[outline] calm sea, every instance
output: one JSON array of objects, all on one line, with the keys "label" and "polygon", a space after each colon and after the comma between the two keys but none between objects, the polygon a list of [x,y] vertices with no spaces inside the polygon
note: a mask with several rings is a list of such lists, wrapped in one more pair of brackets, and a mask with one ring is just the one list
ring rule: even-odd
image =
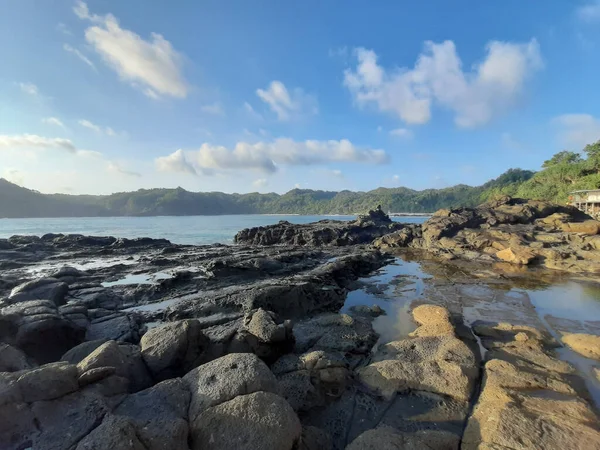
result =
[{"label": "calm sea", "polygon": [[[356,216],[314,216],[280,215],[222,215],[220,216],[191,216],[127,217],[58,218],[28,219],[0,219],[0,238],[7,238],[14,235],[42,235],[46,233],[66,233],[132,238],[139,237],[165,238],[174,243],[183,244],[193,244],[232,243],[235,234],[245,228],[274,224],[283,219],[293,223],[302,224],[325,219],[344,220],[353,220]],[[393,218],[394,222],[423,223],[427,217],[403,216]]]}]

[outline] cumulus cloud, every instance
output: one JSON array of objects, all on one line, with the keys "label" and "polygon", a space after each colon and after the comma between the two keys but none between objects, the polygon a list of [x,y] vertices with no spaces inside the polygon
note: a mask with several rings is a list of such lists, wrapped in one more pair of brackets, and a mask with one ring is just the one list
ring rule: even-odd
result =
[{"label": "cumulus cloud", "polygon": [[347,69],[344,74],[344,84],[350,91],[359,106],[373,105],[381,111],[396,115],[405,122],[411,124],[425,124],[431,119],[431,106],[435,103],[454,112],[456,125],[463,127],[474,127],[487,123],[498,113],[506,110],[516,102],[522,93],[527,79],[543,66],[538,43],[533,39],[525,44],[492,41],[486,46],[487,53],[484,60],[469,71],[464,71],[454,43],[450,40],[441,43],[427,42],[413,69],[408,68],[385,70],[378,62],[378,57],[374,51],[362,48],[355,49],[357,64],[354,69]]},{"label": "cumulus cloud", "polygon": [[122,167],[118,164],[114,162],[108,162],[107,166],[107,170],[110,172],[121,175],[136,177],[141,177],[141,174],[137,172],[128,170]]},{"label": "cumulus cloud", "polygon": [[62,121],[59,119],[55,117],[50,117],[46,118],[43,118],[42,121],[43,123],[56,126],[63,128],[66,128]]},{"label": "cumulus cloud", "polygon": [[82,61],[96,71],[96,67],[93,62],[82,53],[82,52],[68,44],[64,44],[63,47],[64,50],[75,55],[76,56]]},{"label": "cumulus cloud", "polygon": [[128,82],[137,87],[146,95],[155,99],[161,96],[170,96],[184,99],[188,93],[188,87],[181,70],[182,62],[182,57],[164,37],[157,33],[152,33],[149,40],[144,39],[132,31],[122,28],[116,18],[111,13],[104,16],[91,14],[86,4],[82,1],[77,1],[73,11],[80,19],[90,21],[93,25],[87,28],[85,32],[86,40],[102,58],[107,65],[117,72],[121,79]]},{"label": "cumulus cloud", "polygon": [[600,0],[594,0],[576,9],[576,14],[579,19],[585,22],[596,22],[600,21]]},{"label": "cumulus cloud", "polygon": [[257,89],[256,93],[259,98],[268,105],[273,112],[275,112],[280,121],[287,121],[309,115],[315,115],[318,111],[316,99],[313,96],[305,94],[302,90],[298,88],[290,92],[288,90],[282,82],[275,80],[270,83],[266,90]]},{"label": "cumulus cloud", "polygon": [[39,91],[37,86],[36,85],[32,83],[28,83],[20,82],[21,83],[17,83],[21,90],[25,93],[29,95],[35,96],[39,95]]},{"label": "cumulus cloud", "polygon": [[404,128],[399,128],[391,130],[390,130],[389,134],[392,136],[396,137],[405,138],[407,139],[412,137],[413,135],[412,131],[408,129]]},{"label": "cumulus cloud", "polygon": [[223,107],[220,102],[216,102],[214,103],[201,106],[201,111],[206,113],[209,114],[217,116],[225,116],[225,112]]},{"label": "cumulus cloud", "polygon": [[593,143],[600,140],[600,119],[588,114],[564,114],[553,119],[553,123],[559,127],[559,138],[563,144],[573,149],[578,150],[582,149],[585,145]]},{"label": "cumulus cloud", "polygon": [[116,136],[116,132],[110,127],[106,127],[104,128],[85,119],[82,119],[78,121],[79,125],[85,128],[87,128],[99,134],[105,134],[108,136],[112,137]]},{"label": "cumulus cloud", "polygon": [[341,140],[319,141],[311,140],[299,142],[286,138],[282,138],[269,142],[259,142],[255,143],[239,142],[231,149],[223,146],[217,146],[206,143],[196,150],[187,152],[180,150],[168,156],[156,159],[157,168],[162,171],[191,173],[192,167],[196,172],[200,171],[208,175],[213,171],[228,170],[255,170],[265,173],[273,173],[277,171],[280,165],[299,166],[309,166],[335,162],[381,164],[387,163],[390,159],[384,150],[356,148],[349,140]]},{"label": "cumulus cloud", "polygon": [[176,172],[186,173],[194,175],[197,175],[197,173],[193,166],[189,163],[187,159],[183,150],[180,149],[167,156],[156,158],[155,165],[158,171],[165,172]]},{"label": "cumulus cloud", "polygon": [[257,188],[262,188],[268,186],[268,182],[266,178],[261,178],[254,181],[253,181],[252,185]]}]

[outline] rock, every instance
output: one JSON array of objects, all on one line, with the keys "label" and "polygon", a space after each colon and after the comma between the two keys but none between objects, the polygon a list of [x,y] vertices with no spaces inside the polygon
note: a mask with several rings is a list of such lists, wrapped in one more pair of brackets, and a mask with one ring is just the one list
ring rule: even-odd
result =
[{"label": "rock", "polygon": [[17,348],[5,343],[0,343],[0,372],[14,372],[33,368],[35,365],[27,356],[27,355]]},{"label": "rock", "polygon": [[587,334],[581,334],[563,333],[562,340],[565,344],[578,353],[588,358],[600,360],[600,336]]},{"label": "rock", "polygon": [[139,341],[139,325],[132,316],[125,314],[118,314],[114,315],[93,320],[89,326],[86,333],[86,340],[98,340],[100,339],[113,340],[121,342],[129,342],[134,343]]},{"label": "rock", "polygon": [[51,300],[56,306],[64,304],[65,298],[68,291],[68,285],[54,278],[42,278],[24,283],[14,288],[10,293],[9,300],[14,303],[32,300]]},{"label": "rock", "polygon": [[65,361],[73,364],[77,364],[84,359],[95,350],[103,344],[107,342],[107,339],[99,339],[97,340],[82,342],[82,343],[72,348],[68,351],[61,357],[61,361]]},{"label": "rock", "polygon": [[53,278],[72,277],[77,278],[88,274],[85,272],[70,266],[64,266],[59,269],[51,273],[49,277]]},{"label": "rock", "polygon": [[460,444],[460,438],[454,434],[442,431],[425,430],[412,433],[405,433],[399,432],[389,427],[382,427],[367,431],[356,438],[351,444],[346,447],[346,450],[420,450],[424,449],[447,450],[455,450],[459,448]]},{"label": "rock", "polygon": [[280,359],[273,365],[272,369],[279,382],[281,394],[290,404],[295,411],[306,411],[319,406],[324,406],[327,402],[342,396],[350,376],[348,365],[343,353],[337,353],[321,351],[313,351],[299,356],[293,355],[286,355]]},{"label": "rock", "polygon": [[104,398],[96,393],[78,391],[55,400],[37,402],[32,405],[32,411],[36,418],[36,422],[39,432],[30,443],[30,447],[41,450],[59,450],[74,447],[100,424],[110,409]]},{"label": "rock", "polygon": [[140,441],[136,435],[135,427],[125,418],[108,415],[102,422],[102,423],[81,440],[77,445],[76,450],[146,450],[146,448]]},{"label": "rock", "polygon": [[180,379],[174,379],[159,383],[148,389],[128,396],[113,412],[116,416],[126,418],[134,428],[137,436],[146,450],[181,449],[188,449],[188,424],[187,420],[190,401],[190,393],[186,384]]},{"label": "rock", "polygon": [[[291,321],[285,321],[281,323],[277,323],[277,317],[275,313],[259,308],[259,309],[248,313],[244,318],[242,327],[238,331],[234,341],[237,345],[241,345],[239,351],[244,348],[244,344],[254,353],[262,359],[269,363],[276,361],[280,356],[291,351],[294,346],[294,340]],[[234,345],[229,349],[236,351]]]},{"label": "rock", "polygon": [[331,437],[323,430],[317,427],[311,426],[304,426],[302,429],[301,442],[298,450],[332,450],[333,446],[332,447]]},{"label": "rock", "polygon": [[562,231],[566,232],[575,233],[580,233],[588,235],[595,235],[600,234],[600,221],[594,220],[587,220],[582,222],[570,222],[562,224],[561,227]]},{"label": "rock", "polygon": [[386,315],[386,311],[382,309],[379,305],[374,305],[370,307],[366,305],[356,305],[349,308],[349,314],[354,317],[356,316],[361,317],[370,317],[374,318],[382,315]]},{"label": "rock", "polygon": [[296,352],[303,353],[312,350],[340,351],[360,355],[367,355],[377,340],[377,335],[373,330],[370,320],[359,317],[354,318],[345,314],[323,314],[311,319],[298,322],[294,327],[294,334],[296,341]]},{"label": "rock", "polygon": [[191,319],[171,323],[151,329],[143,335],[140,343],[142,356],[148,368],[156,380],[162,380],[182,376],[204,361],[206,350],[209,342],[202,332],[198,321]]},{"label": "rock", "polygon": [[370,243],[376,238],[404,228],[403,224],[393,222],[383,211],[371,211],[367,216],[360,216],[357,220],[347,222],[331,220],[322,220],[318,222],[309,224],[292,224],[286,221],[282,221],[274,225],[245,229],[236,234],[234,240],[237,244],[254,245],[280,245],[323,246],[343,246]]},{"label": "rock", "polygon": [[21,349],[29,356],[33,358],[36,362],[41,364],[58,360],[65,352],[82,341],[84,332],[82,328],[60,316],[56,307],[53,303],[47,300],[35,300],[33,301],[26,301],[9,306],[0,310],[0,323],[4,323],[2,328],[10,330],[5,339],[9,339],[9,343]]},{"label": "rock", "polygon": [[372,356],[370,364],[357,370],[360,380],[370,388],[389,399],[399,392],[410,390],[426,391],[449,396],[460,401],[469,401],[478,375],[478,361],[470,348],[462,341],[455,337],[448,310],[436,305],[421,305],[413,310],[413,317],[421,326],[412,333],[412,338],[391,342],[383,346]]},{"label": "rock", "polygon": [[277,380],[263,361],[253,354],[229,354],[194,369],[183,377],[192,394],[189,415],[190,422],[194,421],[202,412],[208,408],[230,400],[237,396],[250,394],[259,391],[278,393]]},{"label": "rock", "polygon": [[518,246],[520,247],[510,247],[503,250],[497,252],[495,255],[498,259],[515,264],[526,265],[530,264],[535,257],[534,253],[526,248]]},{"label": "rock", "polygon": [[78,390],[79,386],[77,381],[78,377],[77,367],[73,365],[62,363],[52,363],[25,372],[19,377],[17,382],[22,395],[23,401],[30,403],[45,400],[52,400]]},{"label": "rock", "polygon": [[593,367],[592,370],[595,377],[599,382],[600,380],[600,367]]},{"label": "rock", "polygon": [[286,401],[277,395],[269,392],[257,392],[247,395],[240,395],[219,405],[208,408],[199,415],[191,426],[192,450],[227,450],[237,448],[252,450],[273,449],[292,450],[299,444],[302,428],[299,420],[295,413]]},{"label": "rock", "polygon": [[92,384],[109,377],[115,374],[116,370],[114,367],[99,367],[97,368],[89,369],[81,374],[78,379],[78,383],[80,387],[84,387],[90,384]]},{"label": "rock", "polygon": [[108,341],[100,346],[80,362],[76,365],[80,374],[84,374],[90,370],[103,367],[114,367],[116,376],[130,380],[130,390],[133,392],[148,387],[151,383],[147,370],[143,364],[140,352],[136,347],[130,344],[120,345],[113,341]]}]

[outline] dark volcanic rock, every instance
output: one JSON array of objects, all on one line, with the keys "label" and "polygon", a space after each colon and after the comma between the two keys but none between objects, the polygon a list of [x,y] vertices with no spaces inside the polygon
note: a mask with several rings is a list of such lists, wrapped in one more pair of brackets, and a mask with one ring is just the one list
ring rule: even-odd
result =
[{"label": "dark volcanic rock", "polygon": [[54,278],[42,278],[27,282],[12,289],[9,299],[10,302],[14,303],[32,300],[50,300],[56,305],[62,305],[68,290],[68,285]]},{"label": "dark volcanic rock", "polygon": [[331,220],[323,220],[315,223],[305,224],[292,224],[286,221],[282,221],[275,225],[241,230],[235,237],[235,242],[239,244],[258,245],[281,245],[318,246],[342,246],[371,243],[375,238],[403,229],[404,225],[392,222],[388,216],[378,209],[364,216],[360,216],[357,220],[348,222]]}]

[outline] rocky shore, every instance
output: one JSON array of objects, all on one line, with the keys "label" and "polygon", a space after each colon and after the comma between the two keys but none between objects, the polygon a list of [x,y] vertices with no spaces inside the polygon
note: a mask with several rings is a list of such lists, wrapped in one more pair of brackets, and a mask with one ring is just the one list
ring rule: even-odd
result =
[{"label": "rocky shore", "polygon": [[[185,246],[154,239],[126,239],[72,235],[16,236],[0,242],[0,448],[12,449],[355,449],[600,449],[600,423],[597,401],[600,367],[600,316],[573,320],[539,314],[527,293],[531,285],[546,285],[567,277],[592,283],[600,270],[598,223],[570,208],[539,202],[506,199],[476,208],[439,211],[423,225],[393,223],[378,209],[352,222],[325,221],[306,225],[281,224],[240,231],[234,245]],[[587,371],[564,358],[565,350],[591,363]],[[420,268],[402,272],[408,263]]]}]

